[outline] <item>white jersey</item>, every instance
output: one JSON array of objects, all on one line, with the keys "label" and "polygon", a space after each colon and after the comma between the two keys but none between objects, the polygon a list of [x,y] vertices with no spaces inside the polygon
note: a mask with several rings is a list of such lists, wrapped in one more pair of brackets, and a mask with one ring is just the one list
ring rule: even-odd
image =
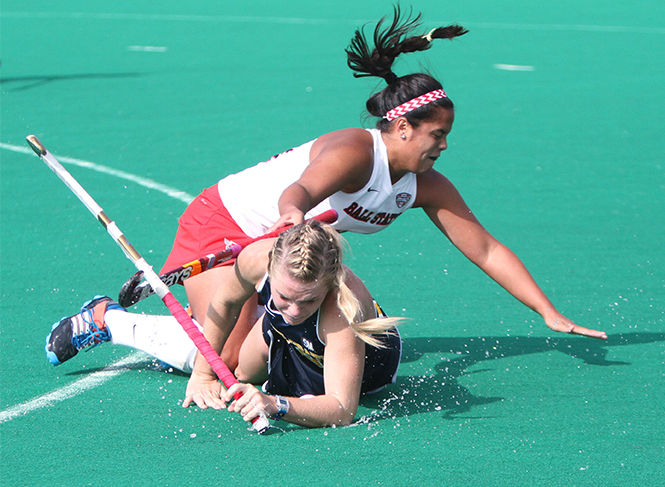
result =
[{"label": "white jersey", "polygon": [[[261,236],[279,218],[278,199],[287,187],[298,180],[310,162],[310,151],[314,140],[218,181],[218,188],[222,202],[241,229],[250,237]],[[372,174],[366,185],[358,191],[353,193],[337,192],[324,200],[306,214],[306,219],[332,209],[336,209],[339,219],[332,225],[336,230],[360,233],[374,233],[383,229],[406,210],[412,207],[416,196],[416,175],[409,172],[393,185],[391,182],[386,148],[378,129],[368,129],[374,140],[374,157]]]}]

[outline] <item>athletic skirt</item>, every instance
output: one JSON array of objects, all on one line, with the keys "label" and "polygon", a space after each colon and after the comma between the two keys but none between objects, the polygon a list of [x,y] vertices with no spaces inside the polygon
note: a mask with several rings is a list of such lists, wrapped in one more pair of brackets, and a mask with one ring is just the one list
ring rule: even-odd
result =
[{"label": "athletic skirt", "polygon": [[[179,267],[187,263],[198,259],[203,256],[219,252],[237,243],[241,245],[251,239],[237,224],[221,201],[217,184],[206,189],[191,202],[179,219],[179,224],[172,249],[159,274]],[[231,259],[219,265],[231,265],[236,259]]]}]

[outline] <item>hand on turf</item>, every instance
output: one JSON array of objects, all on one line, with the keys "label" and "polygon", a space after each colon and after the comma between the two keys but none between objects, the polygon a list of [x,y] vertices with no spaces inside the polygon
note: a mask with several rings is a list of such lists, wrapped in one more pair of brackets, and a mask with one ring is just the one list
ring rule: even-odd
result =
[{"label": "hand on turf", "polygon": [[[272,397],[261,392],[254,385],[243,383],[237,383],[229,388],[223,395],[226,402],[233,400],[228,407],[229,412],[237,412],[242,415],[244,421],[251,421],[258,416],[262,414],[268,417],[273,416],[277,411],[275,402]],[[243,395],[238,399],[234,400],[234,395],[239,392]]]},{"label": "hand on turf", "polygon": [[579,326],[561,314],[557,312],[549,316],[545,317],[545,321],[548,327],[552,330],[565,333],[581,335],[594,338],[603,339],[607,339],[607,334],[603,331],[589,329]]},{"label": "hand on turf", "polygon": [[193,402],[199,407],[203,409],[210,407],[217,409],[222,409],[226,408],[226,402],[223,400],[222,385],[217,379],[207,375],[201,375],[193,372],[186,386],[186,394],[182,405],[185,409]]}]

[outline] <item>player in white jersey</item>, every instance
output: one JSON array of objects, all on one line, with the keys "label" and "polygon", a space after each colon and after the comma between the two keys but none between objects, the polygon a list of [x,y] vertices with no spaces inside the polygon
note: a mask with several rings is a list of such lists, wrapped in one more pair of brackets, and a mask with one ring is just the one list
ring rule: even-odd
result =
[{"label": "player in white jersey", "polygon": [[[338,220],[331,225],[340,232],[349,231],[359,233],[372,233],[380,231],[413,205],[417,189],[416,173],[407,173],[393,183],[386,146],[379,129],[368,129],[367,134],[371,136],[371,152],[372,156],[371,171],[367,180],[359,180],[352,191],[338,191],[328,196],[304,214],[307,219],[330,209],[335,209],[339,215]],[[314,140],[278,155],[267,161],[222,179],[218,184],[219,193],[222,201],[235,221],[250,237],[263,235],[281,217],[278,202],[284,190],[300,179],[311,164],[310,155],[318,140]]]},{"label": "player in white jersey", "polygon": [[[424,35],[410,35],[419,26],[419,18],[403,18],[396,8],[394,22],[377,24],[373,38],[378,44],[370,47],[362,30],[357,30],[347,50],[348,64],[356,76],[376,76],[384,79],[388,86],[370,97],[366,104],[369,114],[378,118],[376,130],[349,128],[325,134],[313,141],[224,179],[204,193],[208,208],[215,205],[214,217],[183,214],[173,252],[164,271],[224,247],[224,242],[258,235],[289,223],[300,223],[307,217],[330,207],[336,208],[341,216],[337,229],[365,233],[381,230],[405,210],[412,207],[422,208],[440,231],[468,258],[525,305],[539,313],[552,330],[605,339],[606,333],[580,327],[559,312],[539,287],[516,255],[487,232],[475,217],[451,181],[432,167],[446,147],[454,119],[454,106],[439,82],[428,74],[418,73],[399,77],[391,71],[393,62],[400,54],[428,49],[436,38],[454,38],[466,32],[461,26],[439,27]],[[202,321],[215,292],[219,274],[233,271],[228,267],[220,267],[188,279],[184,285],[195,317]],[[207,229],[216,217],[218,221],[231,222],[232,231]],[[204,244],[188,254],[181,251],[189,240]],[[242,337],[248,328],[241,325],[240,319],[237,333]]]}]

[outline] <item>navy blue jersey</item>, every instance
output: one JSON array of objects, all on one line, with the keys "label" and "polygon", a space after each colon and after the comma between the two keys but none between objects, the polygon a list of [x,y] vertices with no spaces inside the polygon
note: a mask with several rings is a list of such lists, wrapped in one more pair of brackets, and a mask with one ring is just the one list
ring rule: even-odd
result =
[{"label": "navy blue jersey", "polygon": [[[320,309],[302,323],[297,325],[289,325],[275,308],[273,303],[267,278],[259,292],[260,303],[264,304],[265,312],[262,325],[264,338],[269,347],[268,379],[263,387],[266,393],[298,397],[305,395],[320,395],[325,394],[323,375],[324,350],[325,346],[319,336],[319,327]],[[381,349],[365,344],[366,356],[361,393],[374,392],[395,380],[401,354],[401,340],[395,328],[392,333],[382,338],[387,348]],[[377,316],[385,316],[377,305]]]}]

